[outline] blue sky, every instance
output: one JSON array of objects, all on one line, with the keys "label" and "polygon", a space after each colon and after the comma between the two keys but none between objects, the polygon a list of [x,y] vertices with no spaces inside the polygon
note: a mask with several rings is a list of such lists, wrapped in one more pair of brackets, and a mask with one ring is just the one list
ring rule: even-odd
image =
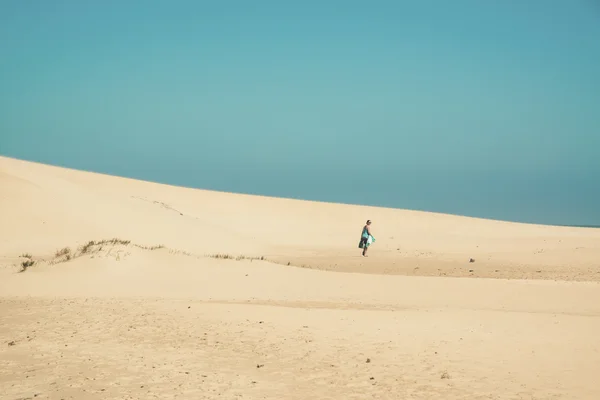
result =
[{"label": "blue sky", "polygon": [[100,2],[3,0],[0,4],[0,154],[89,170],[194,187],[310,199],[390,206],[538,223],[600,224],[600,4],[592,0],[322,1],[104,1]]}]

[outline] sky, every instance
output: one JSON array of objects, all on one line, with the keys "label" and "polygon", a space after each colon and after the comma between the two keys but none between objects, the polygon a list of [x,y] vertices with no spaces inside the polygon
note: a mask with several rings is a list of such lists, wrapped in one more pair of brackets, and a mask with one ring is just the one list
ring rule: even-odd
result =
[{"label": "sky", "polygon": [[290,1],[112,0],[89,2],[74,0],[35,1],[5,0],[0,2],[0,154],[50,164],[191,187],[304,199],[414,209],[513,221],[571,225],[600,225],[600,2],[593,0],[503,0]]}]

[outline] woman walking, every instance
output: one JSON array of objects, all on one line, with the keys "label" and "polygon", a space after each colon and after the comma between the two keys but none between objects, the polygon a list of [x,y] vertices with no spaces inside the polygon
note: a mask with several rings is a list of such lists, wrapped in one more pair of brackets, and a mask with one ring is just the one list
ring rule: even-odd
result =
[{"label": "woman walking", "polygon": [[367,253],[368,248],[370,245],[374,240],[370,230],[371,221],[367,220],[366,224],[363,228],[361,238],[359,245],[360,246],[358,247],[363,249],[362,256],[367,257],[366,253]]}]

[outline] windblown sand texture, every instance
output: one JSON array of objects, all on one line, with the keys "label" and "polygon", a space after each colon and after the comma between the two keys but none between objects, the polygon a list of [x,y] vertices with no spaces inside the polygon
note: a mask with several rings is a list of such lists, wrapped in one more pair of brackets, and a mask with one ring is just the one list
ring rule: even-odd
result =
[{"label": "windblown sand texture", "polygon": [[[0,157],[0,399],[535,399],[600,400],[600,230],[519,224],[413,211],[301,201],[196,190],[60,168]],[[360,256],[358,245],[362,225],[370,218],[376,240],[367,259]]]}]

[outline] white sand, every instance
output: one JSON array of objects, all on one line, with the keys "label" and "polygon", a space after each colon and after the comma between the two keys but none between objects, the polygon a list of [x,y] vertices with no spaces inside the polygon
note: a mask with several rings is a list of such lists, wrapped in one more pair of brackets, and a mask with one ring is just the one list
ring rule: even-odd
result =
[{"label": "white sand", "polygon": [[[0,398],[73,399],[308,399],[600,399],[600,230],[529,225],[409,211],[299,201],[194,190],[58,168],[0,157]],[[356,245],[365,219],[372,219],[376,242],[365,260]],[[115,238],[132,242],[92,245],[84,255],[79,248],[91,240],[98,241]],[[212,258],[216,253],[257,259],[236,261]],[[31,254],[34,265],[19,273],[25,252]],[[54,256],[57,250],[69,247],[71,259]]]}]

